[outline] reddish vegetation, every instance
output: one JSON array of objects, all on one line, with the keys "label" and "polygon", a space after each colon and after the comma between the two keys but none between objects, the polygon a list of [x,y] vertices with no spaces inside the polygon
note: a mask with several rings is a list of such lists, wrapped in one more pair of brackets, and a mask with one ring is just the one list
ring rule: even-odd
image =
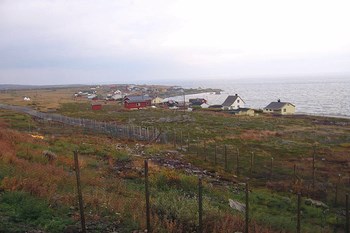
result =
[{"label": "reddish vegetation", "polygon": [[277,132],[273,131],[265,130],[245,130],[245,131],[241,133],[240,138],[242,140],[250,140],[261,141],[266,140],[270,137],[272,137],[277,135]]}]

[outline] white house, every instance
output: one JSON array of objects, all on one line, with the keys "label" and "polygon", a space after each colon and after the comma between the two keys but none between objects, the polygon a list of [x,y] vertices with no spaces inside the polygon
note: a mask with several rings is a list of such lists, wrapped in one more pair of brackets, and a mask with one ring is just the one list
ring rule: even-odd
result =
[{"label": "white house", "polygon": [[30,101],[31,100],[30,97],[24,97],[23,100],[26,101]]},{"label": "white house", "polygon": [[238,95],[238,94],[233,95],[229,95],[226,99],[222,105],[223,106],[222,109],[225,110],[231,110],[235,109],[244,108],[245,104],[245,103]]}]

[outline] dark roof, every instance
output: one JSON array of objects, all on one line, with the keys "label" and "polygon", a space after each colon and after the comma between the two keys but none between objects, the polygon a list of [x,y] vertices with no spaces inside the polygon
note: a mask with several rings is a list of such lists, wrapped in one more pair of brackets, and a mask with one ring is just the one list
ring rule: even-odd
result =
[{"label": "dark roof", "polygon": [[140,102],[150,101],[151,99],[150,97],[146,96],[127,96],[124,98],[124,102],[125,101],[129,103],[133,103]]},{"label": "dark roof", "polygon": [[294,106],[293,104],[286,102],[272,102],[267,106],[264,108],[266,109],[279,110],[283,108],[286,104],[292,104],[290,105]]},{"label": "dark roof", "polygon": [[231,96],[233,95],[229,95],[226,99],[222,105],[226,107],[231,106],[236,100],[239,96],[237,95]]}]

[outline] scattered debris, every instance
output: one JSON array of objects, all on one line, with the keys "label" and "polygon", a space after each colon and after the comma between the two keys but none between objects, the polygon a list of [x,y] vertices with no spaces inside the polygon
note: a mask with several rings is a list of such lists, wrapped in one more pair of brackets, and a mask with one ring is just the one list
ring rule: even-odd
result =
[{"label": "scattered debris", "polygon": [[305,204],[308,205],[312,205],[318,208],[323,208],[327,209],[329,207],[326,204],[320,201],[314,200],[310,198],[306,199],[305,200]]},{"label": "scattered debris", "polygon": [[229,199],[229,206],[234,209],[239,211],[240,212],[245,212],[246,207],[245,204],[243,204],[237,201],[235,201],[231,199]]},{"label": "scattered debris", "polygon": [[30,134],[31,137],[38,139],[44,139],[44,136],[38,135],[36,135]]}]

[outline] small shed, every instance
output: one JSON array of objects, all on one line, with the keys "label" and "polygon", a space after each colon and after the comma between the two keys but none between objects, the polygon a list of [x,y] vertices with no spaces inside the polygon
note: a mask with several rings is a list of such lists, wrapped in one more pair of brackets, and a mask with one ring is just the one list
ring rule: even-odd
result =
[{"label": "small shed", "polygon": [[102,108],[102,104],[98,103],[95,103],[91,104],[91,109],[94,110],[101,110]]}]

